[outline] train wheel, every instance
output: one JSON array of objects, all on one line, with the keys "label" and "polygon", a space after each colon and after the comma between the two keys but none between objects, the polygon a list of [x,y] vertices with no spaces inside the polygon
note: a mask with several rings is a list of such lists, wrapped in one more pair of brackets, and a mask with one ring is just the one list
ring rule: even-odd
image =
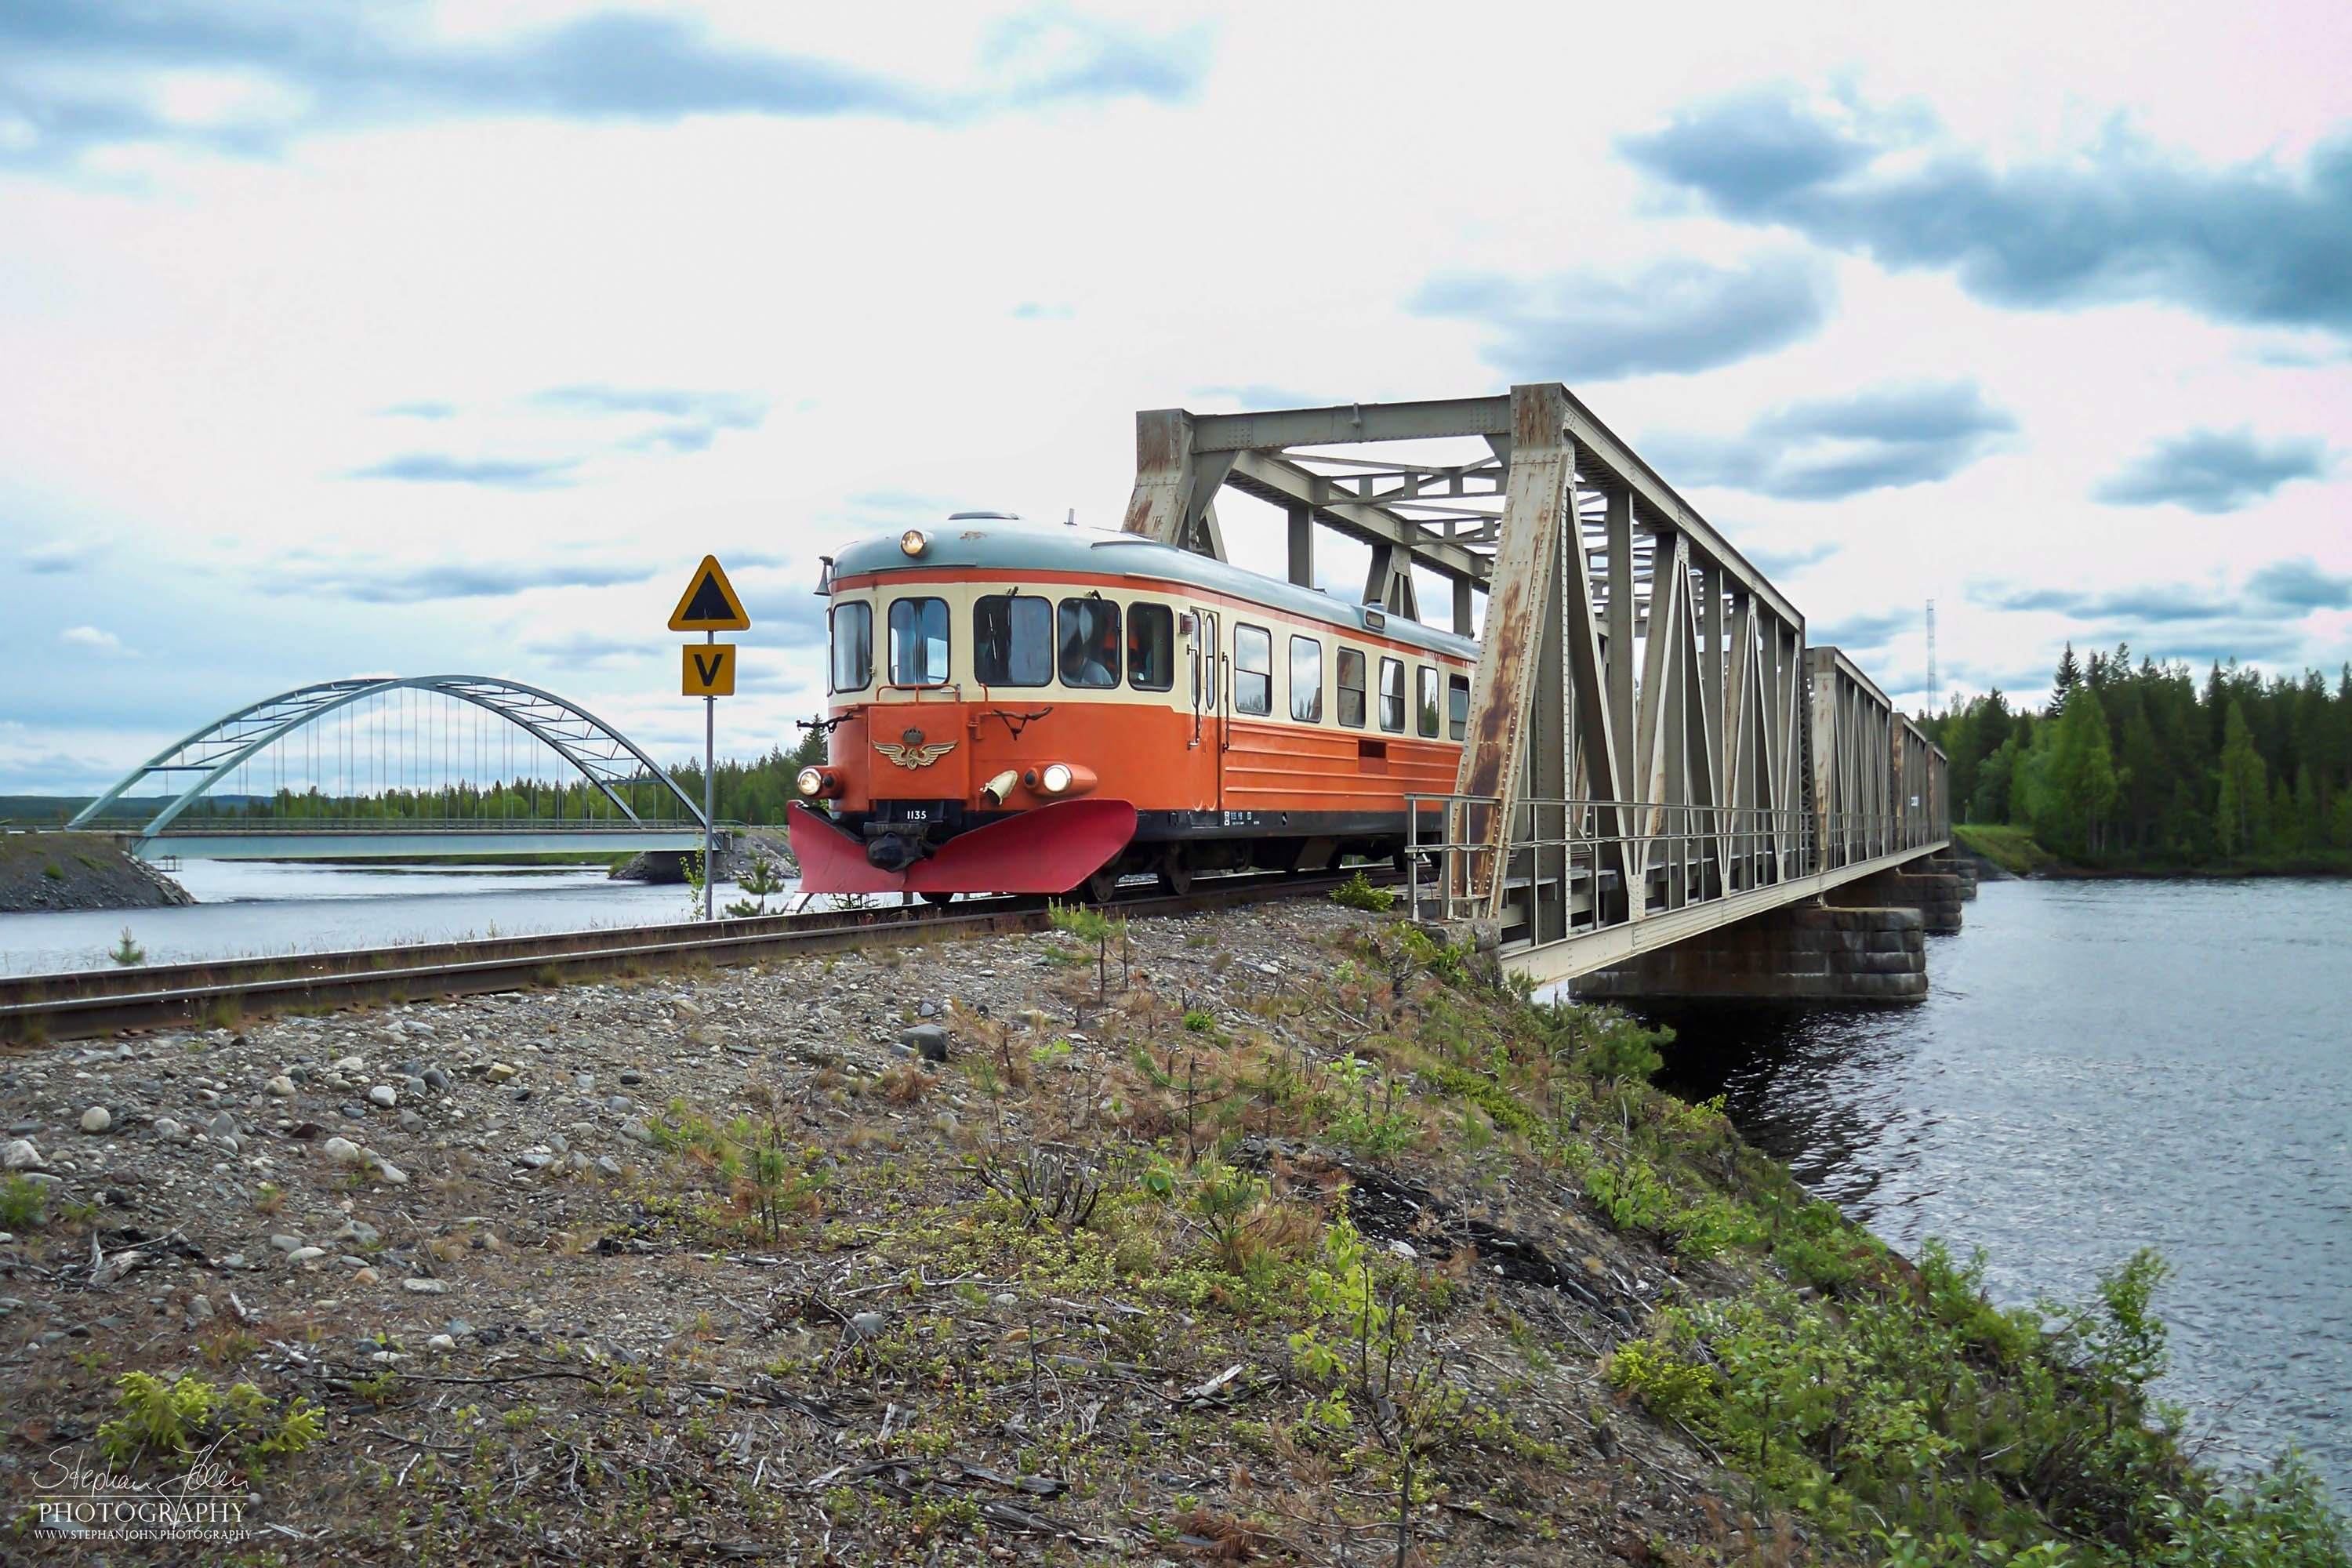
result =
[{"label": "train wheel", "polygon": [[1171,846],[1161,859],[1158,871],[1158,883],[1160,893],[1171,897],[1182,897],[1188,894],[1193,882],[1193,874],[1189,857],[1181,846]]},{"label": "train wheel", "polygon": [[1115,898],[1119,879],[1118,871],[1113,867],[1106,867],[1093,873],[1082,886],[1088,901],[1097,904],[1108,904]]},{"label": "train wheel", "polygon": [[950,904],[956,896],[953,892],[931,891],[923,891],[920,896],[933,907],[944,908]]}]

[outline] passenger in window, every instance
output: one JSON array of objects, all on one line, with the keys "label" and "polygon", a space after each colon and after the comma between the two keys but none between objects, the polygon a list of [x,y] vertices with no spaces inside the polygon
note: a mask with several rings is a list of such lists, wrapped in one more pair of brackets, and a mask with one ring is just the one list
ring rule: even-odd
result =
[{"label": "passenger in window", "polygon": [[1120,666],[1120,613],[1117,603],[1098,598],[1073,598],[1061,600],[1059,664],[1063,684],[1082,689],[1110,689],[1118,685]]},{"label": "passenger in window", "polygon": [[1173,689],[1173,609],[1164,605],[1140,603],[1131,605],[1129,614],[1128,660],[1129,684],[1139,689],[1165,691]]},{"label": "passenger in window", "polygon": [[974,603],[974,675],[982,684],[1031,687],[1047,685],[1053,677],[1054,651],[1053,613],[1049,601],[1040,597],[1009,595],[983,596]]}]

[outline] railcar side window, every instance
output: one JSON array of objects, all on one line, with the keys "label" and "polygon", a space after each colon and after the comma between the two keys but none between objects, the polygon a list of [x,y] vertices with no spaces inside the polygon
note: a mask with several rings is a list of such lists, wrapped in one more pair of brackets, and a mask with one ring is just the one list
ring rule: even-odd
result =
[{"label": "railcar side window", "polygon": [[871,680],[873,658],[873,611],[870,602],[848,601],[835,605],[830,613],[831,640],[831,688],[835,693],[863,690]]},{"label": "railcar side window", "polygon": [[891,605],[888,620],[890,679],[893,684],[909,686],[945,684],[949,675],[949,612],[944,598],[899,598]]},{"label": "railcar side window", "polygon": [[1050,602],[1043,597],[1006,595],[980,597],[974,604],[973,620],[975,679],[982,684],[1029,687],[1045,686],[1053,679],[1054,648],[1053,610]]},{"label": "railcar side window", "polygon": [[1338,719],[1340,725],[1362,729],[1366,721],[1365,655],[1361,650],[1342,647],[1337,655]]},{"label": "railcar side window", "polygon": [[1121,667],[1120,611],[1116,602],[1097,598],[1066,598],[1059,603],[1059,672],[1063,685],[1085,689],[1110,689],[1118,685]]},{"label": "railcar side window", "polygon": [[1424,665],[1418,667],[1416,693],[1419,734],[1423,737],[1436,737],[1440,729],[1440,690],[1438,671],[1433,667]]},{"label": "railcar side window", "polygon": [[1174,673],[1173,654],[1174,620],[1171,607],[1162,605],[1138,602],[1129,608],[1128,648],[1129,683],[1138,689],[1166,691],[1172,689]]},{"label": "railcar side window", "polygon": [[1264,628],[1239,624],[1234,629],[1234,710],[1244,714],[1265,716],[1271,713],[1272,634]]},{"label": "railcar side window", "polygon": [[1465,738],[1470,702],[1470,684],[1468,677],[1458,675],[1448,676],[1449,734],[1451,739],[1460,741]]},{"label": "railcar side window", "polygon": [[1406,721],[1405,673],[1402,660],[1382,658],[1380,661],[1380,721],[1381,729],[1391,731],[1403,731]]},{"label": "railcar side window", "polygon": [[1320,723],[1323,718],[1322,646],[1318,639],[1292,637],[1289,646],[1290,712],[1293,719],[1301,722]]}]

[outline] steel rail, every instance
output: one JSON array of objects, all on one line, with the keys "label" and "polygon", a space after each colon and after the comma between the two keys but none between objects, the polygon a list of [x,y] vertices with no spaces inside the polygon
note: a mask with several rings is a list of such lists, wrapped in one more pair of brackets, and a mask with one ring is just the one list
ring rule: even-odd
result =
[{"label": "steel rail", "polygon": [[[1048,929],[1047,900],[1028,896],[981,899],[942,909],[923,905],[692,922],[120,970],[79,972],[0,979],[0,1043],[16,1047],[158,1026],[221,1027],[274,1012],[388,1001],[407,1002],[521,989],[607,973],[738,964],[776,957]],[[1213,910],[1327,891],[1354,874],[1245,873],[1202,879],[1181,898],[1150,895],[1116,900],[1108,908],[1121,915],[1153,918]],[[1377,883],[1393,875],[1365,869]]]}]

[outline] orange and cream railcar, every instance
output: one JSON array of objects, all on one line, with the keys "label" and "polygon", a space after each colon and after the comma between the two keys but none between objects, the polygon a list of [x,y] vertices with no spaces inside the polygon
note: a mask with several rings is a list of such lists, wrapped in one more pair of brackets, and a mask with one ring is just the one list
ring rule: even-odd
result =
[{"label": "orange and cream railcar", "polygon": [[1453,788],[1477,647],[1469,640],[1136,536],[1027,525],[997,514],[958,514],[945,525],[852,544],[829,562],[829,762],[800,775],[801,792],[825,810],[793,809],[793,840],[810,891],[919,891],[939,901],[957,892],[1108,892],[1121,875],[1149,871],[1181,891],[1195,871],[1253,867],[1306,869],[1397,853],[1406,833],[1403,795]]}]

